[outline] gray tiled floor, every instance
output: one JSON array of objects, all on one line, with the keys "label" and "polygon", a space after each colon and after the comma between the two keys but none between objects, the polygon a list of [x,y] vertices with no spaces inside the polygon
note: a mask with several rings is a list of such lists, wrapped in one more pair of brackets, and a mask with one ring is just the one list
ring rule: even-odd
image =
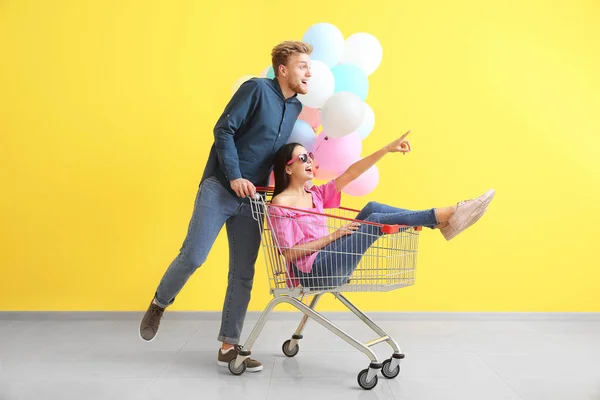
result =
[{"label": "gray tiled floor", "polygon": [[[141,342],[137,332],[140,315],[130,314],[114,319],[95,316],[44,318],[0,315],[0,399],[134,399],[297,399],[316,398],[339,399],[393,399],[570,400],[600,400],[600,316],[554,318],[451,317],[387,315],[381,318],[372,317],[399,342],[407,356],[398,379],[387,380],[380,376],[379,383],[373,391],[363,391],[356,383],[356,374],[368,365],[367,357],[316,324],[309,321],[298,357],[288,358],[280,353],[281,344],[294,330],[297,320],[289,314],[269,321],[253,350],[253,355],[265,364],[261,373],[232,376],[227,369],[216,367],[217,342],[215,338],[219,323],[212,318],[201,320],[202,313],[184,317],[166,313],[157,339],[150,343]],[[336,323],[359,339],[368,340],[374,338],[361,323],[343,315]],[[387,358],[391,353],[384,343],[373,348],[380,357]],[[256,320],[251,318],[246,325],[245,337]]]}]

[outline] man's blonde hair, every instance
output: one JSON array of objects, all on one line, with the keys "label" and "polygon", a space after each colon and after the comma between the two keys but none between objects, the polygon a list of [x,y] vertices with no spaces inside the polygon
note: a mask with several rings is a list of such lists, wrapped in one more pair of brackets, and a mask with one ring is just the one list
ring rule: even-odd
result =
[{"label": "man's blonde hair", "polygon": [[299,41],[284,41],[273,48],[271,55],[272,57],[272,63],[275,75],[278,76],[278,70],[280,65],[287,65],[289,59],[292,55],[297,54],[305,54],[309,55],[313,52],[313,48],[311,44]]}]

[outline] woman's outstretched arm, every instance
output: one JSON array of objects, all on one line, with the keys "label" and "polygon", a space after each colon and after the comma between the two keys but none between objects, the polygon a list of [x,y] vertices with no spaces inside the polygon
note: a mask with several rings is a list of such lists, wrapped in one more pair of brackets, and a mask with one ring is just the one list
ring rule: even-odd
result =
[{"label": "woman's outstretched arm", "polygon": [[336,188],[338,192],[342,191],[344,187],[356,179],[374,165],[389,152],[396,152],[407,153],[411,151],[410,142],[405,139],[411,131],[409,130],[398,139],[387,145],[377,151],[353,164],[341,175],[335,179],[336,184]]}]

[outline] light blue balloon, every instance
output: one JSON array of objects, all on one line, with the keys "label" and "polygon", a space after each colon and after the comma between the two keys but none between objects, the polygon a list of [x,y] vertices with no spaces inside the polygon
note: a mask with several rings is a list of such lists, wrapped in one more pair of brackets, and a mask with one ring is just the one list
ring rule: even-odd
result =
[{"label": "light blue balloon", "polygon": [[314,147],[316,140],[316,136],[314,131],[312,127],[306,122],[302,120],[298,119],[295,124],[293,128],[292,132],[288,140],[288,143],[296,142],[301,144],[310,152],[314,151]]},{"label": "light blue balloon", "polygon": [[275,76],[274,70],[272,65],[268,69],[266,77],[270,79],[273,79]]},{"label": "light blue balloon", "polygon": [[364,102],[367,97],[369,90],[369,83],[368,78],[362,69],[355,65],[350,63],[336,65],[332,70],[335,80],[335,86],[334,93],[339,92],[351,92],[359,96]]},{"label": "light blue balloon", "polygon": [[305,33],[303,37],[303,42],[310,43],[313,47],[313,51],[310,57],[311,59],[320,61],[331,67],[335,66],[338,63],[342,56],[344,51],[344,37],[340,30],[335,26],[329,23],[317,23],[309,28]]}]

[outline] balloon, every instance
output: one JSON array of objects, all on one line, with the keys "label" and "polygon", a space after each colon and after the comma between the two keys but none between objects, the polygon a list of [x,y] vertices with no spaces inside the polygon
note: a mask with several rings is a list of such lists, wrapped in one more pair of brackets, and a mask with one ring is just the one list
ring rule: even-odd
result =
[{"label": "balloon", "polygon": [[356,179],[348,184],[342,191],[347,194],[353,196],[364,196],[372,192],[377,186],[379,182],[379,173],[377,168],[378,167],[374,165],[364,173]]},{"label": "balloon", "polygon": [[344,173],[352,164],[360,159],[360,157],[347,157],[341,161],[339,165],[337,166],[335,170],[328,170],[324,169],[319,166],[315,170],[314,174],[316,179],[324,181],[327,181],[335,179]]},{"label": "balloon", "polygon": [[314,170],[314,173],[315,179],[323,181],[329,181],[335,179],[340,176],[343,171],[342,172],[334,171],[328,171],[323,169],[319,167]]},{"label": "balloon", "polygon": [[356,33],[347,38],[344,45],[344,51],[340,61],[342,63],[351,63],[362,69],[367,76],[371,75],[380,65],[382,58],[382,47],[379,41],[373,35],[366,33]]},{"label": "balloon", "polygon": [[371,107],[365,102],[365,116],[361,125],[357,128],[357,132],[360,137],[364,140],[372,131],[374,127],[375,121],[375,116],[373,111]]},{"label": "balloon", "polygon": [[272,171],[269,177],[269,182],[268,186],[270,187],[274,187],[275,185],[275,183],[274,172]]},{"label": "balloon", "polygon": [[364,119],[365,113],[365,104],[356,94],[349,92],[339,92],[332,95],[327,101],[321,110],[322,118],[322,125],[324,129],[330,137],[341,137],[349,134],[353,132],[360,126]]},{"label": "balloon", "polygon": [[269,68],[273,68],[269,66],[268,66],[264,68],[260,74],[259,77],[264,78],[266,78],[267,74],[269,70]]},{"label": "balloon", "polygon": [[313,129],[308,123],[302,120],[298,119],[293,127],[292,132],[288,140],[288,143],[296,142],[302,144],[309,152],[313,152],[314,148],[315,142],[317,138]]},{"label": "balloon", "polygon": [[321,123],[321,110],[319,109],[304,106],[298,118],[304,121],[306,121],[315,131]]},{"label": "balloon", "polygon": [[298,98],[304,106],[307,106],[313,108],[322,108],[328,98],[334,93],[335,81],[332,73],[329,67],[321,61],[311,61],[311,76],[308,82],[308,93],[305,95],[299,95]]},{"label": "balloon", "polygon": [[340,30],[335,26],[329,23],[317,23],[309,28],[305,33],[302,40],[305,42],[310,43],[313,47],[313,51],[311,55],[311,59],[321,61],[329,67],[335,66],[339,61],[344,51],[344,37]]},{"label": "balloon", "polygon": [[347,169],[351,164],[359,159],[362,148],[362,143],[360,138],[356,132],[339,138],[329,137],[324,130],[317,138],[314,151],[315,163],[320,170],[337,173],[336,177]]},{"label": "balloon", "polygon": [[274,70],[272,65],[271,65],[267,67],[261,72],[260,77],[265,78],[272,79],[275,77]]},{"label": "balloon", "polygon": [[369,81],[362,69],[353,64],[347,64],[341,64],[333,68],[332,71],[335,81],[335,87],[334,92],[343,92],[343,91],[355,93],[364,101],[368,95],[369,89]]},{"label": "balloon", "polygon": [[235,94],[242,84],[247,81],[255,77],[251,75],[245,75],[237,79],[232,88],[232,93]]}]

